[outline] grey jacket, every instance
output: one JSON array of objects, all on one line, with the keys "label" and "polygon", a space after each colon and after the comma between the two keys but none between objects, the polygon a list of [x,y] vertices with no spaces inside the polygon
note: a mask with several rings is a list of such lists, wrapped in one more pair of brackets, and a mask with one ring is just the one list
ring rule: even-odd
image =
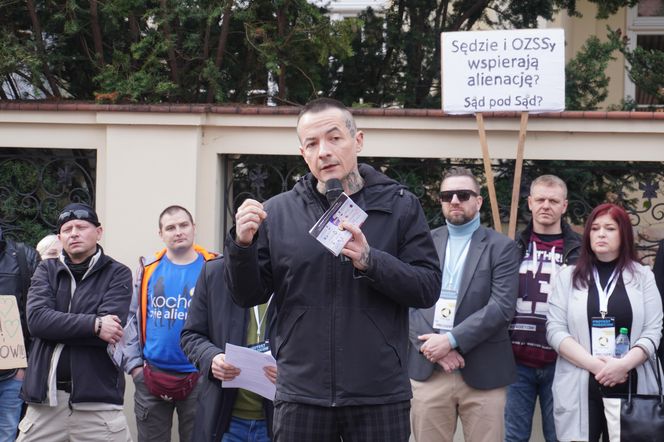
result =
[{"label": "grey jacket", "polygon": [[[556,364],[554,380],[552,388],[554,400],[554,417],[558,441],[587,441],[589,436],[588,431],[588,371],[578,367],[559,355]],[[576,266],[569,266],[556,275],[549,300],[549,310],[547,320],[547,339],[552,348],[559,353],[561,342],[569,336],[589,352],[591,347],[587,311],[587,289],[575,289],[572,283],[572,272]],[[631,331],[632,346],[639,346],[650,356],[656,354],[652,342],[659,343],[662,324],[662,304],[653,274],[648,267],[635,263],[635,271],[633,275],[624,270],[622,275],[633,315]],[[637,368],[639,393],[654,393],[656,389],[656,381],[653,372],[642,365]]]},{"label": "grey jacket", "polygon": [[[465,368],[460,370],[465,383],[476,389],[492,389],[508,385],[516,379],[516,368],[508,332],[508,327],[514,314],[519,280],[518,276],[519,266],[518,252],[514,241],[496,231],[480,226],[472,237],[460,284],[456,311],[452,333],[458,344],[458,350],[465,360]],[[410,309],[410,322],[409,375],[413,380],[423,381],[430,378],[435,366],[418,352],[422,342],[417,339],[418,335],[438,332],[432,327],[435,307],[424,309]],[[433,230],[432,235],[442,266],[444,266],[448,233],[447,226]]]}]

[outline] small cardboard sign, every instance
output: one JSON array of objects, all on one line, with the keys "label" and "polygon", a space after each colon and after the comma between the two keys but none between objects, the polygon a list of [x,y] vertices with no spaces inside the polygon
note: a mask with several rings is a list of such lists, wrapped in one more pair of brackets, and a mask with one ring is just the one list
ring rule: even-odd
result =
[{"label": "small cardboard sign", "polygon": [[7,295],[0,295],[0,369],[8,369],[23,368],[27,367],[27,358],[18,307],[15,296]]},{"label": "small cardboard sign", "polygon": [[491,111],[556,112],[564,110],[565,98],[564,31],[560,29],[528,29],[522,30],[448,32],[442,34],[442,64],[443,108],[446,113],[463,114]]}]

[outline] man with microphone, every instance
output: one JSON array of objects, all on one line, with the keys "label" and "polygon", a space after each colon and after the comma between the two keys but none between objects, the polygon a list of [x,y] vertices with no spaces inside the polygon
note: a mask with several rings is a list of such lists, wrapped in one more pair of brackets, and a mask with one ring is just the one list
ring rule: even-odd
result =
[{"label": "man with microphone", "polygon": [[[275,441],[318,440],[407,441],[410,433],[409,416],[411,392],[406,367],[408,340],[408,307],[425,308],[435,304],[440,290],[441,273],[437,256],[422,209],[417,198],[398,183],[364,164],[358,166],[357,157],[363,146],[363,133],[357,130],[351,113],[339,101],[323,98],[308,103],[299,114],[297,126],[301,154],[311,171],[290,190],[262,203],[247,199],[236,212],[236,224],[225,241],[226,279],[235,302],[245,307],[265,303],[273,292],[277,313],[276,328],[272,333],[271,347],[279,365],[273,429]],[[342,222],[339,227],[351,233],[351,237],[337,258],[308,232],[339,194],[341,189],[369,215],[361,227]]]}]

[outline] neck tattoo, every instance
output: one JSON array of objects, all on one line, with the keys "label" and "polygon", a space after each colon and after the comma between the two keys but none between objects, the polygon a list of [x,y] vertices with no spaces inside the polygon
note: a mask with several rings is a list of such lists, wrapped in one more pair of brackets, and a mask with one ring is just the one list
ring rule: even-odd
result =
[{"label": "neck tattoo", "polygon": [[348,175],[342,182],[343,187],[347,189],[348,194],[351,195],[361,190],[364,184],[364,182],[362,178],[357,170],[352,170]]},{"label": "neck tattoo", "polygon": [[[364,184],[364,181],[357,170],[350,172],[345,178],[341,179],[341,182],[345,192],[349,195],[351,195],[361,190]],[[317,190],[322,194],[325,195],[326,190],[326,186],[324,182],[318,181],[316,185]]]}]

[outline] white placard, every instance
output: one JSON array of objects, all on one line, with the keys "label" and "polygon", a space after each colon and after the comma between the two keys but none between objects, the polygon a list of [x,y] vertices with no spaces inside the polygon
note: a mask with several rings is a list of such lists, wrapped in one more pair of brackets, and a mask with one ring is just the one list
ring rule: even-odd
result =
[{"label": "white placard", "polygon": [[27,361],[19,311],[15,296],[9,295],[2,295],[0,298],[0,369],[10,369],[27,367]]},{"label": "white placard", "polygon": [[520,30],[453,32],[442,33],[442,85],[443,111],[453,114],[463,114],[492,111],[556,112],[564,110],[565,100],[564,30],[560,29],[528,29]]}]

